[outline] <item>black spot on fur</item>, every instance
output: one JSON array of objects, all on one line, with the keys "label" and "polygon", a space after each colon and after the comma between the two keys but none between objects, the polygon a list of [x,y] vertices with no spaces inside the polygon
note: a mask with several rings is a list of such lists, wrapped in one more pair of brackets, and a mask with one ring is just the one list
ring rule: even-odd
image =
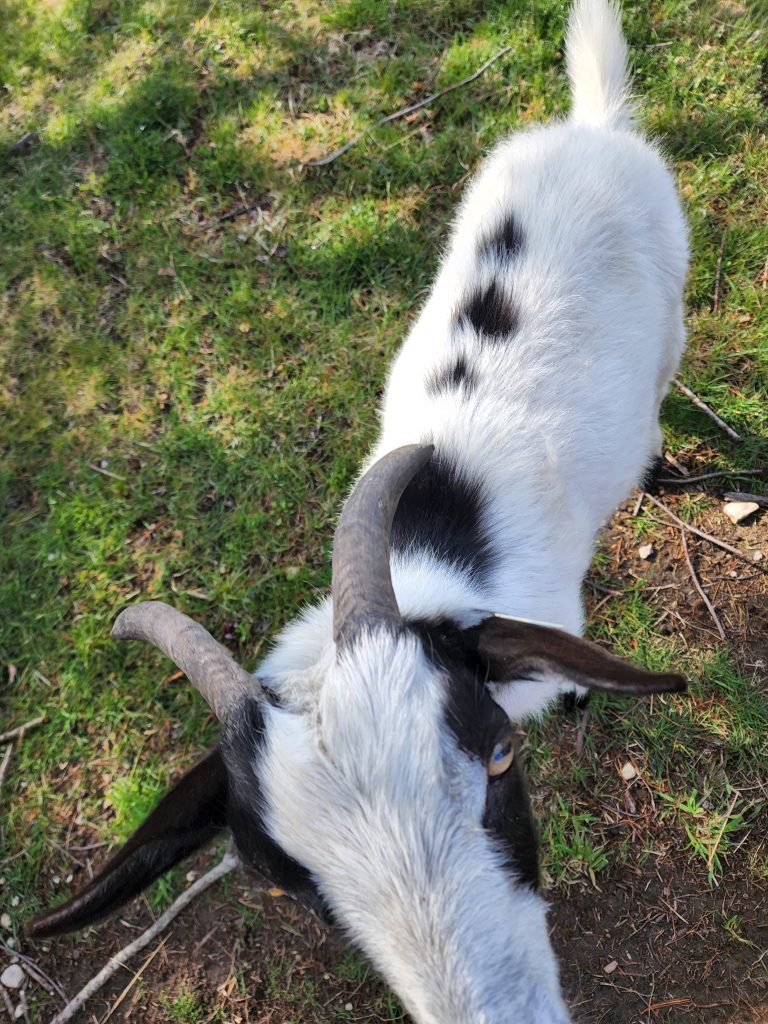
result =
[{"label": "black spot on fur", "polygon": [[466,356],[460,355],[456,361],[443,369],[436,371],[428,378],[426,386],[427,391],[432,397],[463,387],[465,393],[475,391],[477,384],[476,370],[467,362]]},{"label": "black spot on fur", "polygon": [[427,549],[437,557],[453,564],[468,572],[475,578],[482,580],[490,569],[493,559],[492,545],[485,524],[485,500],[480,482],[464,475],[459,475],[454,465],[435,456],[412,479],[402,495],[394,517],[390,540],[390,548],[393,553],[401,553],[417,549]]},{"label": "black spot on fur", "polygon": [[495,280],[488,287],[475,289],[468,297],[456,316],[456,324],[464,327],[471,326],[481,338],[496,340],[508,337],[516,331],[519,323],[518,313]]},{"label": "black spot on fur", "polygon": [[[461,749],[487,766],[495,744],[509,735],[510,724],[505,713],[492,698],[486,685],[486,669],[479,658],[472,634],[461,630],[452,621],[408,623],[421,637],[425,650],[431,661],[444,671],[447,679],[448,693],[445,709],[446,722]],[[537,836],[523,771],[516,759],[506,772],[488,780],[483,827],[497,839],[500,848],[521,883],[535,889],[539,884]]]},{"label": "black spot on fur", "polygon": [[246,867],[264,877],[273,885],[290,893],[301,903],[326,920],[328,912],[311,875],[303,866],[288,856],[266,831],[263,818],[263,796],[252,765],[261,757],[265,733],[263,711],[256,699],[247,701],[229,717],[222,732],[221,747],[229,778],[228,824],[233,835],[237,849]]},{"label": "black spot on fur", "polygon": [[489,254],[500,260],[506,260],[516,257],[521,251],[524,238],[520,227],[512,215],[509,215],[490,235],[482,240],[480,246],[480,255]]}]

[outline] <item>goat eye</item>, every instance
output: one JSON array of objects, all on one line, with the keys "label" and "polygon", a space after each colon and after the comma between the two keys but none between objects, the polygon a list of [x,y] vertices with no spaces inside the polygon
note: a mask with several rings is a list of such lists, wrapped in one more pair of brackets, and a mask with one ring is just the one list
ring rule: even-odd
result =
[{"label": "goat eye", "polygon": [[488,763],[488,774],[492,777],[500,775],[507,771],[514,761],[514,749],[512,736],[510,736],[499,742],[495,745]]}]

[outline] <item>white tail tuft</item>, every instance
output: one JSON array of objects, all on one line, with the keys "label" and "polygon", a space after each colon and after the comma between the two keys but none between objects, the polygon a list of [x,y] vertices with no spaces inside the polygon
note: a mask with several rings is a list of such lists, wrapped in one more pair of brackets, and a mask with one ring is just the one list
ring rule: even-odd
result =
[{"label": "white tail tuft", "polygon": [[566,37],[566,60],[572,95],[572,119],[583,124],[621,128],[632,127],[633,113],[629,91],[627,63],[628,59],[627,45],[622,32],[619,8],[610,0],[575,0],[570,13]]}]

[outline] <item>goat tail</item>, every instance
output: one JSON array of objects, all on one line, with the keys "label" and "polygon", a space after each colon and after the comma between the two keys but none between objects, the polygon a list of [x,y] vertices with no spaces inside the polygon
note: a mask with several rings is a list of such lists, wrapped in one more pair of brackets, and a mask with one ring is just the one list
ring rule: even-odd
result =
[{"label": "goat tail", "polygon": [[628,67],[628,48],[622,32],[620,12],[614,0],[574,0],[569,17],[566,38],[566,61],[572,96],[571,120],[584,124],[617,128],[632,128],[633,111],[630,97]]}]

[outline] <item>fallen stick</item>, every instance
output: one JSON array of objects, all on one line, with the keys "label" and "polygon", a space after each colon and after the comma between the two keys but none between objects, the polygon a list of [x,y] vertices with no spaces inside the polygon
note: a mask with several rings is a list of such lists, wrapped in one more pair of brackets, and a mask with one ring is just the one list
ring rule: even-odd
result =
[{"label": "fallen stick", "polygon": [[760,495],[744,492],[724,492],[723,497],[729,501],[748,502],[753,502],[759,505],[768,506],[768,496],[764,495]]},{"label": "fallen stick", "polygon": [[758,565],[746,555],[736,548],[717,538],[686,523],[678,517],[662,502],[652,495],[646,492],[646,497],[659,508],[675,523],[683,529],[721,548],[759,572],[768,575],[768,570]]},{"label": "fallen stick", "polygon": [[3,786],[9,771],[10,762],[14,747],[13,742],[12,742],[6,747],[2,761],[0,764],[0,794],[2,791]]},{"label": "fallen stick", "polygon": [[696,589],[706,606],[722,640],[726,640],[725,632],[712,603],[700,582],[694,569],[689,553],[685,530],[681,529],[681,538],[685,557],[692,580]]},{"label": "fallen stick", "polygon": [[665,484],[688,484],[721,477],[731,477],[736,478],[751,477],[755,476],[760,477],[764,476],[764,470],[744,471],[731,471],[723,470],[694,476],[675,478],[677,477],[659,477],[657,482]]},{"label": "fallen stick", "polygon": [[90,469],[106,477],[123,482],[127,481],[125,477],[104,468],[96,464],[89,463],[88,465]]},{"label": "fallen stick", "polygon": [[51,994],[55,993],[59,995],[63,1002],[67,1003],[67,997],[64,989],[41,968],[37,962],[27,955],[14,948],[10,947],[4,943],[0,942],[0,946],[9,956],[16,957],[25,965],[26,970],[29,975]]},{"label": "fallen stick", "polygon": [[111,958],[107,963],[77,994],[61,1011],[52,1018],[50,1024],[64,1024],[71,1021],[88,1000],[122,967],[138,952],[147,946],[159,934],[201,893],[234,869],[238,863],[237,857],[227,851],[217,865],[196,881],[176,899],[172,905],[145,931]]},{"label": "fallen stick", "polygon": [[14,1007],[12,1002],[10,999],[8,991],[1,983],[0,986],[0,994],[5,1005],[7,1011],[9,1015],[8,1019],[11,1023],[15,1018]]},{"label": "fallen stick", "polygon": [[339,148],[323,157],[304,163],[303,167],[318,167],[325,166],[333,162],[369,134],[385,124],[402,118],[430,104],[447,94],[471,82],[480,76],[495,62],[512,49],[512,46],[507,46],[499,51],[469,76],[458,82],[446,87],[418,102],[401,109],[376,121],[373,125],[365,129]]},{"label": "fallen stick", "polygon": [[589,709],[587,706],[582,713],[579,726],[577,732],[575,748],[575,753],[577,758],[581,758],[583,754],[584,744],[587,725],[589,718]]},{"label": "fallen stick", "polygon": [[692,391],[675,377],[673,381],[674,386],[708,416],[736,443],[743,443],[743,438],[732,428],[709,406]]},{"label": "fallen stick", "polygon": [[666,462],[679,472],[682,476],[686,478],[690,475],[688,469],[672,456],[670,452],[665,451],[663,457],[665,462]]},{"label": "fallen stick", "polygon": [[0,743],[5,743],[18,737],[23,739],[24,734],[36,727],[45,721],[45,716],[40,716],[21,725],[1,735],[0,736]]},{"label": "fallen stick", "polygon": [[165,936],[158,945],[144,962],[123,990],[106,1015],[101,1019],[100,1024],[105,1024],[112,1016],[127,996],[131,990],[138,982],[146,969],[163,948],[168,940],[169,936]]}]

